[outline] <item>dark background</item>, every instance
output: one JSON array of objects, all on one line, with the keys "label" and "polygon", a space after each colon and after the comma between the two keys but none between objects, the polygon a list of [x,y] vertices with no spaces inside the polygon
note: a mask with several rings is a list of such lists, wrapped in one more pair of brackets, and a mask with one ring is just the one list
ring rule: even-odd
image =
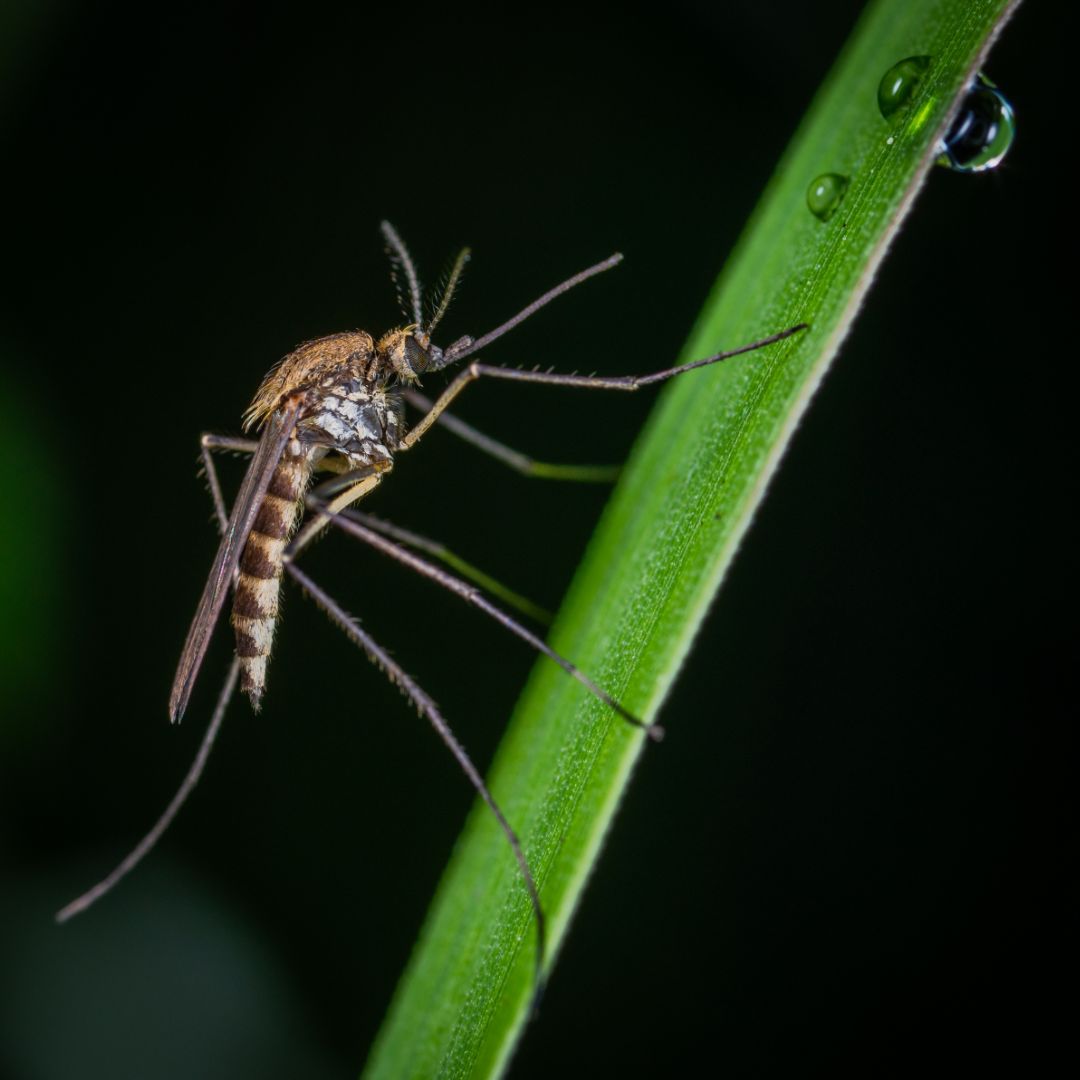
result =
[{"label": "dark background", "polygon": [[[861,4],[750,3],[473,14],[461,9],[224,3],[209,12],[61,2],[9,7],[0,87],[6,202],[0,330],[0,466],[4,501],[0,574],[0,1073],[12,1077],[352,1076],[364,1059],[472,796],[448,755],[399,698],[292,589],[261,716],[234,706],[202,786],[160,848],[107,902],[60,931],[50,913],[111,867],[153,821],[193,756],[230,643],[220,634],[185,725],[169,727],[164,707],[176,657],[216,543],[194,457],[200,430],[233,432],[264,369],[297,342],[328,331],[400,321],[376,230],[382,216],[397,223],[430,281],[466,241],[476,254],[444,333],[483,332],[562,277],[618,248],[628,261],[514,333],[490,359],[616,373],[667,365]],[[1065,785],[1072,767],[1065,711],[1074,694],[1066,625],[1071,397],[1061,383],[1073,363],[1063,282],[1045,263],[1072,211],[1064,42],[1045,11],[1028,4],[1008,30],[987,69],[1016,105],[1020,130],[1010,159],[992,176],[933,175],[798,435],[663,716],[670,739],[646,754],[567,941],[541,1015],[518,1052],[513,1075],[622,1073],[878,1071],[879,1064],[1034,1064],[1054,1049],[1066,1016],[1054,983],[1067,974]],[[432,535],[545,604],[556,606],[605,498],[603,489],[524,481],[448,437],[431,437],[379,493],[372,510]],[[496,627],[371,553],[333,536],[306,563],[435,696],[481,764],[487,762],[533,658]],[[489,386],[472,391],[461,415],[524,449],[562,461],[621,461],[651,402]]]}]

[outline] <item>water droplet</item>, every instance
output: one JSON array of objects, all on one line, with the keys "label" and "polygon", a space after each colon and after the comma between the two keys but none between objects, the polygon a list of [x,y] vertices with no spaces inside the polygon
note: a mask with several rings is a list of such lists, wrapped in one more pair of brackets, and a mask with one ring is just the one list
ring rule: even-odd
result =
[{"label": "water droplet", "polygon": [[930,56],[911,56],[900,61],[887,70],[879,84],[877,94],[878,105],[881,113],[887,119],[908,103],[921,79],[930,66],[931,60]]},{"label": "water droplet", "polygon": [[813,214],[823,221],[827,221],[842,201],[849,182],[847,177],[833,173],[818,175],[809,185],[806,196],[807,206]]},{"label": "water droplet", "polygon": [[1015,121],[1011,105],[991,81],[980,74],[967,95],[960,112],[942,141],[939,163],[959,172],[981,172],[996,167],[1007,154],[1015,135]]}]

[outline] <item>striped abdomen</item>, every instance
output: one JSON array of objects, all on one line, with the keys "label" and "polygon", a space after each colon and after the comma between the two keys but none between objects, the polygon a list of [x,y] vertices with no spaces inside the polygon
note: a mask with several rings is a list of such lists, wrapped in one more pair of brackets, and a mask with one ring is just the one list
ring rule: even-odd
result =
[{"label": "striped abdomen", "polygon": [[312,470],[311,462],[304,452],[296,455],[287,450],[276,468],[241,557],[231,620],[235,631],[237,655],[241,666],[241,687],[257,711],[266,683],[266,670],[278,613],[284,550],[302,512],[304,495]]}]

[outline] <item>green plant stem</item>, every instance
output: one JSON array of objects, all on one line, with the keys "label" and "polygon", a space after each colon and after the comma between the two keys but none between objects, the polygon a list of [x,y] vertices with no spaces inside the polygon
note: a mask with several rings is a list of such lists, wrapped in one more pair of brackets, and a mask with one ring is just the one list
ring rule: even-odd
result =
[{"label": "green plant stem", "polygon": [[[804,119],[705,307],[682,356],[686,361],[806,321],[812,329],[765,351],[681,377],[664,393],[629,461],[555,624],[551,642],[644,719],[655,717],[804,409],[835,354],[887,248],[933,165],[939,142],[998,31],[1016,4],[1007,0],[879,0],[868,8]],[[529,902],[506,842],[487,810],[478,805],[470,815],[368,1063],[369,1077],[492,1076],[504,1070],[525,1021],[531,993],[535,934]],[[522,839],[548,915],[552,963],[644,740],[547,661],[534,669],[490,773],[490,786]],[[929,55],[932,63],[906,106],[886,121],[877,109],[877,83],[889,66],[910,55]],[[824,223],[807,210],[806,193],[812,178],[836,172],[851,180],[836,212]],[[716,719],[723,720],[723,696],[718,690]],[[672,728],[690,718],[666,717]]]}]

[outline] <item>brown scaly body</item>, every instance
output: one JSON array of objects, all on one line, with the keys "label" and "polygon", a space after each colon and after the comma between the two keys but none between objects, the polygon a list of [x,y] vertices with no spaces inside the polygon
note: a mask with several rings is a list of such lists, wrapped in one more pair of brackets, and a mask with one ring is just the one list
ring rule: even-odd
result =
[{"label": "brown scaly body", "polygon": [[266,671],[278,613],[284,550],[302,514],[304,494],[313,471],[310,455],[302,450],[296,440],[292,440],[275,471],[240,560],[231,620],[235,632],[237,656],[240,660],[241,689],[248,695],[254,708],[258,709],[266,681]]},{"label": "brown scaly body", "polygon": [[399,384],[404,375],[395,355],[402,351],[407,331],[393,331],[376,343],[369,334],[359,331],[333,335],[300,345],[267,374],[245,416],[245,427],[261,426],[289,399],[300,393],[305,397],[296,426],[276,467],[241,555],[231,619],[241,666],[241,687],[257,709],[266,684],[266,671],[277,619],[285,549],[303,514],[305,494],[317,466],[345,474],[371,466],[389,472],[403,429]]}]

